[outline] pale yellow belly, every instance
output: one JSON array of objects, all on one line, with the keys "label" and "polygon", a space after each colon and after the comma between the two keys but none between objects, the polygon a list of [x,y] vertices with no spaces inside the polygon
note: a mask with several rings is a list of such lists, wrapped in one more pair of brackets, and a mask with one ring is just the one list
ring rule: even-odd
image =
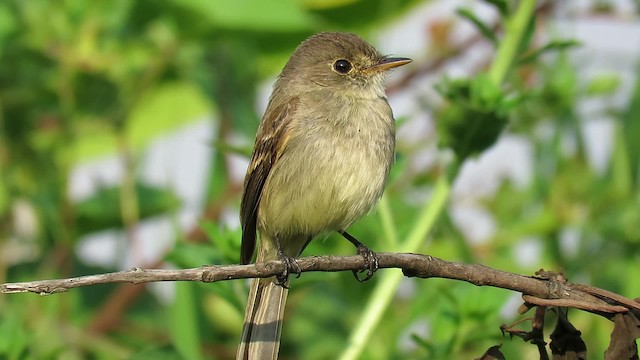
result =
[{"label": "pale yellow belly", "polygon": [[376,147],[364,143],[365,148],[354,149],[353,143],[349,146],[319,149],[318,146],[330,146],[321,143],[314,146],[305,146],[291,149],[276,163],[265,185],[259,208],[259,227],[261,231],[281,239],[305,237],[311,238],[323,232],[344,230],[373,207],[383,192],[390,163],[389,158],[393,156],[393,149],[384,154],[375,153]]}]

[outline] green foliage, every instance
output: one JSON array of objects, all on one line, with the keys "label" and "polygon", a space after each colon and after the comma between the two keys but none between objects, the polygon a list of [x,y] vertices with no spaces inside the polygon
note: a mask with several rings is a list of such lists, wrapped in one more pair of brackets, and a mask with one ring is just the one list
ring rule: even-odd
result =
[{"label": "green foliage", "polygon": [[579,41],[571,40],[553,40],[548,43],[540,48],[534,50],[527,54],[524,54],[518,61],[518,65],[523,65],[538,60],[540,56],[546,53],[551,52],[566,50],[580,45]]},{"label": "green foliage", "polygon": [[506,17],[510,14],[509,4],[508,0],[485,0],[485,3],[486,2],[494,6],[495,6],[499,13],[502,17]]},{"label": "green foliage", "polygon": [[[122,228],[124,225],[122,217],[122,205],[120,196],[121,192],[120,186],[101,189],[91,197],[75,204],[75,210],[77,229],[77,235],[81,235],[106,229],[113,228]],[[154,187],[139,183],[135,187],[135,193],[140,206],[138,210],[141,218],[148,218],[162,214],[177,209],[179,202],[175,195],[169,190]]]},{"label": "green foliage", "polygon": [[195,360],[203,358],[201,352],[200,346],[201,340],[199,335],[200,333],[198,326],[196,306],[198,304],[194,290],[195,284],[186,282],[176,284],[176,297],[171,309],[171,319],[169,328],[173,342],[182,358]]},{"label": "green foliage", "polygon": [[473,79],[467,80],[445,81],[437,88],[443,97],[455,104],[445,108],[439,116],[438,131],[441,146],[452,149],[461,160],[480,153],[495,143],[508,121],[508,115],[517,103],[509,99],[501,93],[501,89],[485,75],[479,75]]},{"label": "green foliage", "polygon": [[[638,142],[638,134],[640,134],[640,121],[638,121],[638,115],[640,112],[640,82],[636,81],[630,102],[627,108],[623,110],[621,129],[622,134],[619,138],[626,147],[620,150],[623,153],[619,156],[626,156],[628,159],[628,168],[630,177],[630,184],[637,185],[640,180],[640,172],[638,168],[640,165],[640,145]],[[636,72],[640,72],[640,61],[637,68]]]},{"label": "green foliage", "polygon": [[467,9],[458,9],[457,14],[464,18],[465,18],[471,22],[483,36],[489,40],[495,45],[497,46],[498,42],[496,35],[489,25],[488,25],[474,14],[471,10]]},{"label": "green foliage", "polygon": [[208,22],[214,23],[219,27],[232,30],[281,32],[304,31],[311,31],[318,26],[318,19],[306,10],[299,1],[291,0],[286,0],[274,2],[266,2],[258,0],[241,0],[230,2],[222,6],[214,2],[203,0],[182,1],[179,5],[192,12],[203,14]]},{"label": "green foliage", "polygon": [[[149,184],[138,175],[141,155],[151,142],[205,115],[212,115],[217,134],[211,147],[204,219],[193,229],[173,228],[177,244],[164,255],[164,263],[179,268],[238,262],[241,230],[224,225],[227,214],[238,212],[239,185],[228,167],[230,155],[246,157],[260,117],[255,109],[256,87],[274,76],[298,43],[311,33],[324,30],[354,31],[365,35],[409,12],[418,0],[330,0],[276,1],[246,0],[26,1],[0,1],[0,278],[1,282],[84,275],[118,270],[81,264],[74,246],[81,235],[117,228],[131,240],[140,223],[158,215],[172,218],[181,205],[172,189]],[[588,283],[634,298],[640,291],[638,276],[640,201],[640,81],[635,80],[628,104],[610,101],[624,90],[625,80],[608,73],[585,79],[568,54],[580,44],[564,37],[538,44],[539,22],[532,15],[535,1],[486,0],[500,14],[500,31],[469,10],[458,10],[459,21],[470,21],[496,48],[495,57],[488,59],[489,68],[467,78],[444,78],[437,87],[444,103],[419,109],[436,118],[438,144],[457,155],[450,165],[416,168],[416,157],[437,140],[426,136],[415,145],[400,142],[389,185],[377,211],[353,225],[349,231],[375,250],[424,252],[450,260],[473,262],[528,275],[539,268],[564,270],[571,281]],[[283,334],[282,357],[310,359],[344,358],[383,359],[431,359],[476,358],[494,344],[510,359],[535,357],[533,346],[501,336],[499,325],[517,318],[515,311],[503,309],[513,294],[505,290],[482,288],[442,279],[404,279],[399,271],[383,270],[366,284],[356,283],[350,273],[308,273],[292,281]],[[47,297],[23,295],[0,296],[0,359],[176,359],[233,358],[241,328],[248,283],[233,281],[213,284],[176,284],[174,296],[167,300],[146,289],[113,285],[91,287]],[[452,184],[463,164],[488,150],[506,132],[526,141],[532,149],[532,179],[523,185],[501,180],[494,194],[473,201],[488,212],[497,227],[494,236],[479,244],[468,241],[446,207]],[[70,170],[78,163],[109,155],[123,159],[123,175],[118,186],[102,187],[89,198],[78,202],[69,197]],[[583,128],[593,114],[584,114],[579,107],[585,100],[605,102],[604,114],[614,122],[613,149],[605,171],[597,171],[590,163]],[[608,344],[611,324],[576,311],[571,318],[597,359]],[[353,246],[335,234],[311,243],[304,255],[353,254]],[[534,265],[520,261],[521,253],[531,241],[539,246],[540,257]],[[24,210],[33,221],[19,229]],[[247,141],[230,144],[237,137]]]}]

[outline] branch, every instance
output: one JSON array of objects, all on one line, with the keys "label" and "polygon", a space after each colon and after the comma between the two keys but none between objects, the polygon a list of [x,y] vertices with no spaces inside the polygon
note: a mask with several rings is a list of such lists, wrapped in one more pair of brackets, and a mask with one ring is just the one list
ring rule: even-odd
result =
[{"label": "branch", "polygon": [[[626,312],[630,309],[640,312],[640,303],[603,290],[584,285],[567,283],[560,275],[541,271],[538,276],[526,276],[494,269],[481,265],[450,262],[427,255],[404,253],[377,253],[380,268],[401,268],[405,276],[424,278],[444,278],[464,281],[479,286],[491,286],[515,291],[523,293],[526,304],[536,305],[574,307],[592,312],[613,314]],[[248,265],[215,265],[189,269],[173,270],[136,268],[126,271],[62,279],[0,284],[0,294],[31,292],[43,295],[47,295],[66,291],[72,288],[107,283],[130,283],[137,284],[161,281],[194,281],[207,283],[227,280],[247,278],[265,278],[280,274],[284,271],[284,266],[279,260]],[[353,270],[358,271],[366,269],[366,264],[362,256],[313,256],[295,259],[301,272],[321,271],[330,272]]]}]

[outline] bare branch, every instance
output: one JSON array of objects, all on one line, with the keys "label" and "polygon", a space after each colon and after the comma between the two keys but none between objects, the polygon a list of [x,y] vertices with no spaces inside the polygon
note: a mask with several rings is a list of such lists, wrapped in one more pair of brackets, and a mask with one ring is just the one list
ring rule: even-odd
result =
[{"label": "bare branch", "polygon": [[[583,285],[575,285],[565,282],[561,276],[549,276],[553,273],[542,272],[540,276],[527,276],[506,272],[475,264],[466,264],[446,261],[426,255],[402,253],[378,253],[380,268],[400,268],[406,276],[425,278],[444,278],[464,281],[479,286],[491,286],[524,293],[526,302],[534,305],[575,307],[594,312],[617,313],[625,312],[629,309],[640,309],[640,305],[636,302],[608,292]],[[130,283],[137,284],[161,281],[186,281],[209,282],[247,278],[264,278],[280,274],[285,270],[280,260],[248,265],[216,265],[182,270],[146,269],[136,268],[126,271],[72,278],[15,283],[0,284],[0,294],[31,292],[43,295],[47,295],[66,291],[72,288],[107,283]],[[330,272],[366,269],[365,260],[360,256],[313,256],[295,259],[301,272],[321,271]]]}]

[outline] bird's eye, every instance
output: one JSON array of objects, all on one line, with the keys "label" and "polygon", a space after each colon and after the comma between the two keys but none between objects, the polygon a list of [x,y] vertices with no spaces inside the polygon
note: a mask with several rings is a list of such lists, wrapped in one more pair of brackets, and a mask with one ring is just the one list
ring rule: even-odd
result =
[{"label": "bird's eye", "polygon": [[342,59],[339,60],[338,60],[333,64],[333,68],[339,73],[343,74],[347,74],[352,68],[352,66],[350,62],[346,60]]}]

